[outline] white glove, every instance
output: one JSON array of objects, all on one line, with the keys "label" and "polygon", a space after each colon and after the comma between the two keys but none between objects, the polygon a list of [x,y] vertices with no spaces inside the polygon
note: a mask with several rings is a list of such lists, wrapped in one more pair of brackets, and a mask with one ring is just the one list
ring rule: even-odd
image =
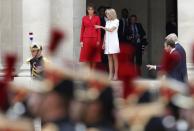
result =
[{"label": "white glove", "polygon": [[156,65],[146,65],[146,67],[150,70],[156,70]]}]

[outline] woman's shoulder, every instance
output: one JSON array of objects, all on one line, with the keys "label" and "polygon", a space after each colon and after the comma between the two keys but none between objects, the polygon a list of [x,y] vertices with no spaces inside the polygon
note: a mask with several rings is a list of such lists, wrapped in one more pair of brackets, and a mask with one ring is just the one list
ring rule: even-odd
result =
[{"label": "woman's shoulder", "polygon": [[87,18],[87,14],[86,16],[83,16],[82,19],[83,19]]},{"label": "woman's shoulder", "polygon": [[94,15],[94,17],[99,18],[101,18],[97,15]]},{"label": "woman's shoulder", "polygon": [[115,20],[110,20],[111,23],[119,23],[119,20],[117,19],[113,19]]},{"label": "woman's shoulder", "polygon": [[95,19],[99,19],[100,21],[100,17],[97,15],[94,16]]},{"label": "woman's shoulder", "polygon": [[107,19],[106,23],[110,23],[112,21],[108,20]]},{"label": "woman's shoulder", "polygon": [[117,19],[115,19],[111,21],[114,25],[118,25],[119,24],[119,20]]},{"label": "woman's shoulder", "polygon": [[119,22],[119,19],[116,19],[113,21],[118,22]]}]

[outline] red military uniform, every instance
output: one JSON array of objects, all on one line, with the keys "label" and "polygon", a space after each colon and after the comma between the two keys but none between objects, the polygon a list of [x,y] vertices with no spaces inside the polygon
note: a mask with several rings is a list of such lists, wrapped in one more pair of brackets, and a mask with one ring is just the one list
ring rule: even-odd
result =
[{"label": "red military uniform", "polygon": [[96,45],[98,44],[96,43],[101,41],[101,36],[100,29],[95,29],[95,25],[100,25],[100,18],[97,16],[92,16],[91,20],[89,17],[90,16],[84,16],[82,19],[82,24],[80,38],[80,42],[83,42],[83,47],[81,48],[80,57],[80,62],[101,62],[101,54],[100,49],[101,49],[100,45]]}]

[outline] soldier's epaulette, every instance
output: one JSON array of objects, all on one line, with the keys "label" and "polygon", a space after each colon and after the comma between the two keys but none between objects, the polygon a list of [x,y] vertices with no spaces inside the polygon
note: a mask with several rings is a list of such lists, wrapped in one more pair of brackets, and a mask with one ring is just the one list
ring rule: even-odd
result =
[{"label": "soldier's epaulette", "polygon": [[33,58],[31,57],[32,58],[28,58],[26,61],[27,64],[29,64],[31,59]]}]

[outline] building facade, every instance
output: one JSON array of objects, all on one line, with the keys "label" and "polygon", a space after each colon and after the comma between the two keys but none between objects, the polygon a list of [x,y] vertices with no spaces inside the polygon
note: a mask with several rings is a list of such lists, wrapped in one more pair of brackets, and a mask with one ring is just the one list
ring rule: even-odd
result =
[{"label": "building facade", "polygon": [[136,14],[143,25],[147,33],[147,37],[150,43],[146,49],[143,60],[144,65],[149,63],[154,64],[160,63],[159,62],[162,52],[165,35],[165,27],[167,19],[167,13],[172,11],[173,8],[177,7],[178,23],[178,32],[180,41],[186,50],[187,54],[187,60],[189,69],[193,68],[191,62],[191,47],[193,39],[194,29],[193,31],[194,25],[193,23],[194,19],[194,13],[192,13],[192,5],[194,2],[193,0],[177,0],[177,5],[174,5],[174,2],[169,2],[169,0],[108,0],[47,0],[0,0],[0,68],[3,69],[3,55],[9,51],[18,53],[20,60],[18,63],[18,68],[22,76],[23,71],[28,71],[29,66],[25,64],[25,60],[30,56],[29,47],[30,41],[29,43],[28,35],[29,31],[34,33],[35,41],[42,45],[45,50],[49,40],[49,32],[52,27],[57,27],[63,30],[67,34],[67,38],[61,46],[58,51],[56,55],[62,58],[62,59],[67,58],[74,61],[78,64],[80,46],[79,43],[79,38],[81,22],[82,16],[85,15],[87,3],[91,2],[98,7],[102,5],[114,7],[117,11],[119,16],[122,8],[128,8],[130,14]]}]

